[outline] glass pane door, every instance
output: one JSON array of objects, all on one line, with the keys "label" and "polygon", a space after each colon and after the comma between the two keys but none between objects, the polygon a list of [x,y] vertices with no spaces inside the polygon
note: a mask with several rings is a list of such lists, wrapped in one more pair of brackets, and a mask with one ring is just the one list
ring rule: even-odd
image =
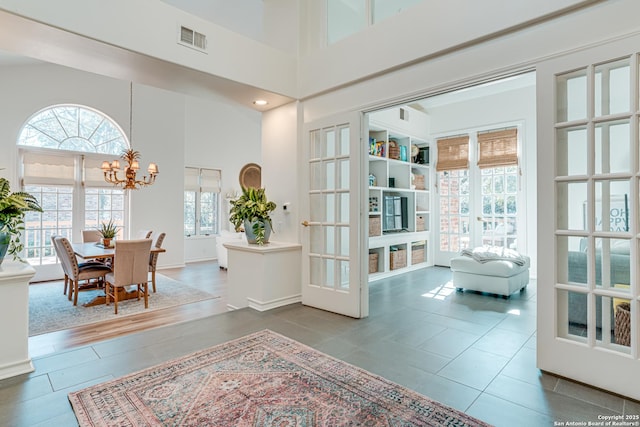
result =
[{"label": "glass pane door", "polygon": [[305,125],[306,145],[305,150],[306,200],[303,211],[305,229],[303,233],[303,304],[355,317],[367,316],[366,292],[361,293],[361,287],[367,284],[361,261],[364,244],[361,229],[360,213],[364,205],[360,187],[361,161],[359,146],[360,118],[358,113]]},{"label": "glass pane door", "polygon": [[[481,169],[481,177],[482,215],[478,218],[481,224],[481,245],[497,246],[517,250],[518,241],[517,237],[518,191],[518,166],[513,166]],[[478,241],[473,245],[478,247]]]},{"label": "glass pane door", "polygon": [[[486,245],[502,247],[518,251],[518,224],[523,221],[519,218],[519,198],[521,197],[518,176],[519,166],[499,167],[480,169],[474,166],[471,170],[442,171],[438,173],[439,225],[438,247],[436,251],[436,264],[448,266],[451,258],[457,255],[464,249]],[[475,165],[475,160],[471,159],[470,164]]]},{"label": "glass pane door", "polygon": [[[638,387],[619,379],[634,376],[640,371],[639,327],[638,250],[639,239],[638,196],[640,185],[638,141],[640,116],[638,112],[640,79],[637,48],[640,37],[633,37],[540,64],[538,74],[538,138],[540,142],[538,164],[538,265],[550,267],[538,269],[538,368],[636,399],[640,398]],[[593,367],[606,367],[606,376],[602,370]]]},{"label": "glass pane door", "polygon": [[449,259],[457,254],[462,250],[468,248],[470,244],[470,214],[469,171],[465,170],[444,171],[438,172],[439,221],[439,230],[438,249],[436,253],[436,264],[443,265],[449,265]]}]

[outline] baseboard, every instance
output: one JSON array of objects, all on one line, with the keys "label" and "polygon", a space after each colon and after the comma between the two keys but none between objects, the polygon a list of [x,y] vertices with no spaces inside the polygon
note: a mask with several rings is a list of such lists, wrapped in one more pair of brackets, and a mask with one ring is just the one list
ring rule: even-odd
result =
[{"label": "baseboard", "polygon": [[283,306],[301,302],[301,294],[297,294],[286,297],[280,298],[265,302],[261,301],[251,298],[247,298],[248,304],[249,307],[258,311],[265,311],[269,310]]},{"label": "baseboard", "polygon": [[30,358],[19,362],[18,362],[5,365],[0,367],[0,380],[35,371],[35,369]]}]

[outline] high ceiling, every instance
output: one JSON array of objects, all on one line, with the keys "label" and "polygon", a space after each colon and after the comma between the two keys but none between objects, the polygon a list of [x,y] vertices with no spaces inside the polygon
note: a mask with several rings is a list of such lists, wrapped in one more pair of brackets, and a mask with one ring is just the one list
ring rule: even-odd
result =
[{"label": "high ceiling", "polygon": [[[225,98],[259,111],[264,111],[293,101],[293,99],[181,66],[141,55],[123,49],[80,37],[31,21],[20,18],[27,31],[22,33],[46,38],[57,47],[51,58],[44,57],[36,58],[43,50],[38,47],[32,52],[28,52],[24,55],[1,50],[0,44],[0,66],[32,65],[49,61],[63,65],[126,80],[132,80],[142,83],[196,96],[212,96]],[[242,33],[249,37],[257,37],[260,30],[261,14],[264,0],[237,0],[233,2],[222,0],[161,0],[166,3],[219,25],[236,27],[227,29]],[[481,97],[489,93],[494,93],[536,84],[533,72],[447,93],[412,102],[411,106],[423,111],[443,105]],[[233,19],[234,15],[243,11],[247,13],[246,25],[242,27],[237,25],[243,19]],[[269,99],[269,104],[265,107],[255,106],[252,101],[260,98]],[[69,47],[64,51],[65,42]],[[86,64],[91,64],[92,68],[87,68]],[[78,61],[79,51],[82,57]]]},{"label": "high ceiling", "polygon": [[[268,91],[140,54],[121,48],[77,35],[5,12],[0,11],[0,66],[9,66],[44,63],[52,63],[123,80],[136,82],[194,96],[222,98],[259,111],[265,111],[293,101],[293,98]],[[265,107],[252,104],[255,99],[266,99],[269,103]]]}]

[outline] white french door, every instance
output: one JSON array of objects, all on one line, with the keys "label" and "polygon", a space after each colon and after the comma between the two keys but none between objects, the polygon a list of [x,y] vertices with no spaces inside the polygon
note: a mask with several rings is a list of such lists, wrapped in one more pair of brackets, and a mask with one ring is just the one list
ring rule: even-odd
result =
[{"label": "white french door", "polygon": [[485,245],[502,247],[515,250],[524,247],[524,234],[520,231],[524,222],[523,196],[519,178],[520,166],[514,165],[479,169],[477,165],[476,132],[470,132],[469,168],[457,170],[447,170],[436,172],[436,204],[438,208],[436,214],[437,234],[437,244],[435,252],[435,265],[449,266],[451,258],[458,255],[461,250]]},{"label": "white french door", "polygon": [[640,175],[638,156],[639,104],[639,77],[640,37],[636,36],[540,63],[537,70],[538,142],[538,263],[538,298],[537,359],[539,368],[639,400],[640,390],[635,381],[625,380],[640,376],[639,319],[638,312],[640,300],[638,257],[640,234],[638,210]]},{"label": "white french door", "polygon": [[368,313],[367,264],[364,260],[367,246],[363,230],[366,211],[364,205],[362,172],[364,159],[360,141],[362,117],[361,113],[354,112],[308,123],[303,126],[304,135],[302,171],[303,202],[301,212],[305,228],[302,233],[303,250],[302,255],[303,286],[302,297],[303,304],[357,318],[366,317]]}]

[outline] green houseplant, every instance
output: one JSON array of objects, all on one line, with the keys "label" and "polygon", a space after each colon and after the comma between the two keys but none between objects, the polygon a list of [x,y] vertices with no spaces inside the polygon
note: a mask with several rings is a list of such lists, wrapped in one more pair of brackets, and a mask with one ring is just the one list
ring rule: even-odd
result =
[{"label": "green houseplant", "polygon": [[230,201],[231,206],[230,211],[230,222],[234,225],[236,232],[240,231],[244,227],[248,242],[262,245],[268,242],[269,236],[273,228],[270,213],[276,209],[276,203],[267,200],[264,188],[250,188],[242,187],[242,193],[238,199]]},{"label": "green houseplant", "polygon": [[111,246],[111,240],[116,236],[119,227],[114,223],[111,218],[108,223],[101,223],[100,227],[98,227],[98,231],[99,231],[102,237],[102,241],[103,245],[108,247]]},{"label": "green houseplant", "polygon": [[24,219],[25,213],[30,211],[41,212],[43,211],[35,197],[25,192],[11,192],[9,180],[0,177],[0,265],[7,253],[12,255],[14,260],[21,260],[19,253],[25,248],[20,238],[21,233],[24,229]]}]

